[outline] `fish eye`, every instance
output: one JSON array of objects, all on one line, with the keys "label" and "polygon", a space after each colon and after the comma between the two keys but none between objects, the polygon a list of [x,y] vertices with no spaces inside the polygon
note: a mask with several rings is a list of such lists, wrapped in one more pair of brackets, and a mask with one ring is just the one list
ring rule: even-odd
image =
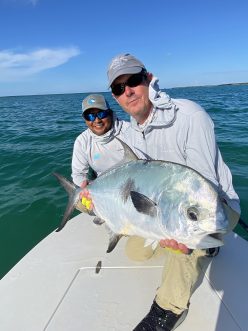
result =
[{"label": "fish eye", "polygon": [[187,214],[188,218],[193,221],[197,221],[198,219],[198,212],[196,208],[194,207],[190,207],[189,209],[188,207]]}]

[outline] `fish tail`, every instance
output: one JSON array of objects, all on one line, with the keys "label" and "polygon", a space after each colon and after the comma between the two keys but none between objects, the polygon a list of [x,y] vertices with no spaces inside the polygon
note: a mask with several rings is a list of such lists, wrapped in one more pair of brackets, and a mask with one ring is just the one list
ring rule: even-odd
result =
[{"label": "fish tail", "polygon": [[69,200],[61,223],[56,231],[57,232],[58,232],[63,228],[70,218],[71,215],[76,207],[78,201],[77,201],[75,196],[76,190],[77,189],[76,185],[71,182],[59,174],[57,173],[53,173],[53,174],[64,188],[67,192],[69,196]]}]

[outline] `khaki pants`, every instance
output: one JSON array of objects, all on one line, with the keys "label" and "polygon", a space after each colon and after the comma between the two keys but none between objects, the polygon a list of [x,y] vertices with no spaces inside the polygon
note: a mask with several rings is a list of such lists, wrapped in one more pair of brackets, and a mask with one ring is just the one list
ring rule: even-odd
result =
[{"label": "khaki pants", "polygon": [[128,239],[126,246],[126,253],[129,258],[136,261],[142,261],[164,255],[165,257],[165,263],[163,271],[161,284],[157,291],[155,300],[159,306],[167,310],[170,310],[179,315],[184,310],[188,308],[189,301],[201,272],[200,259],[204,257],[206,251],[200,250],[194,250],[192,254],[188,255],[175,253],[159,246],[154,251],[151,246],[144,247],[144,238],[133,236]]},{"label": "khaki pants", "polygon": [[[131,260],[142,261],[163,255],[165,256],[165,263],[163,271],[161,284],[157,291],[155,300],[159,306],[174,313],[179,314],[184,310],[188,308],[190,298],[197,286],[203,275],[203,268],[205,269],[212,258],[205,257],[205,250],[195,250],[189,255],[179,254],[165,248],[161,248],[159,245],[154,251],[151,246],[144,247],[145,240],[141,237],[133,236],[128,239],[126,246],[126,254]],[[226,210],[232,228],[238,223],[239,215],[235,213],[233,214],[231,210]]]}]

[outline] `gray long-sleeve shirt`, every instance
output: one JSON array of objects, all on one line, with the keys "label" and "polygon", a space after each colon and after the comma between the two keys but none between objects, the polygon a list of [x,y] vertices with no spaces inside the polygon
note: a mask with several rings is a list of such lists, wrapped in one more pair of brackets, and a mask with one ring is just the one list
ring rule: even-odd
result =
[{"label": "gray long-sleeve shirt", "polygon": [[81,186],[82,182],[87,179],[87,175],[90,167],[99,175],[103,172],[107,170],[121,161],[124,155],[123,149],[120,143],[113,136],[117,136],[122,140],[122,134],[130,124],[130,122],[120,121],[114,117],[112,129],[105,134],[101,136],[97,136],[89,129],[86,130],[79,135],[76,139],[74,144],[72,160],[72,177],[73,181],[76,185]]},{"label": "gray long-sleeve shirt", "polygon": [[131,125],[125,132],[124,138],[126,143],[131,146],[139,157],[157,160],[162,160],[174,162],[186,165],[196,170],[213,183],[217,188],[221,197],[225,199],[231,208],[240,213],[239,199],[232,185],[232,176],[230,170],[224,162],[216,142],[214,131],[214,125],[211,119],[204,109],[194,102],[184,99],[170,99],[171,105],[168,109],[162,109],[154,107],[149,119],[145,125],[139,126],[134,119],[131,119]]}]

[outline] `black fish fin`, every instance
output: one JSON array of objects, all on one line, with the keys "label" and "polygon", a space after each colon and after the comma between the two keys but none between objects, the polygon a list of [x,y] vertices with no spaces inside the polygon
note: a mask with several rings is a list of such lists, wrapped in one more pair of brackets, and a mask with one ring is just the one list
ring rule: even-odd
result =
[{"label": "black fish fin", "polygon": [[97,216],[96,216],[93,221],[96,225],[103,225],[101,224],[105,223],[105,221],[99,217]]},{"label": "black fish fin", "polygon": [[115,137],[115,139],[119,141],[124,151],[124,154],[122,160],[120,161],[112,167],[111,167],[107,170],[101,173],[98,177],[102,176],[103,175],[113,169],[114,169],[119,166],[123,164],[127,163],[131,161],[136,161],[140,159],[138,157],[129,146],[121,140],[119,138]]},{"label": "black fish fin", "polygon": [[138,212],[154,217],[157,215],[157,204],[146,196],[138,192],[134,191],[130,191],[130,194],[133,204]]},{"label": "black fish fin", "polygon": [[68,193],[69,197],[69,200],[61,223],[56,231],[57,232],[59,232],[65,225],[69,219],[71,215],[76,207],[79,200],[75,200],[75,195],[77,188],[77,186],[59,174],[57,173],[53,173],[53,174]]},{"label": "black fish fin", "polygon": [[117,139],[120,143],[121,144],[124,151],[124,155],[123,158],[120,163],[126,163],[132,161],[139,160],[138,156],[137,156],[129,146],[121,140],[119,138],[115,137],[115,139]]},{"label": "black fish fin", "polygon": [[106,252],[108,253],[112,252],[123,235],[114,233],[107,225],[106,227],[109,234],[109,243],[108,248]]},{"label": "black fish fin", "polygon": [[123,149],[124,153],[122,160],[120,161],[112,167],[111,167],[106,171],[102,172],[98,177],[102,176],[103,175],[113,169],[123,164],[127,163],[131,161],[136,161],[140,159],[138,157],[129,146],[121,140],[119,138],[115,137],[115,139],[119,141]]},{"label": "black fish fin", "polygon": [[63,228],[70,218],[71,214],[72,214],[76,207],[76,204],[72,202],[70,198],[67,206],[66,209],[66,210],[63,216],[63,218],[61,222],[61,223],[56,231],[57,232],[59,232]]},{"label": "black fish fin", "polygon": [[69,195],[70,196],[74,193],[77,187],[76,186],[76,185],[71,182],[64,177],[59,174],[54,172],[53,174],[57,179],[60,183],[65,189]]}]

